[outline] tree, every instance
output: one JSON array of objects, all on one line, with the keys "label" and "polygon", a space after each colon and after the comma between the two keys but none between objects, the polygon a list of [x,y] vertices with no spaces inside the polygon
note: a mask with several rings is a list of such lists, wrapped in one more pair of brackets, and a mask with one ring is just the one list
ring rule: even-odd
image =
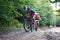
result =
[{"label": "tree", "polygon": [[[6,26],[7,27],[16,27],[20,28],[21,24],[22,26],[21,22],[20,22],[16,19],[14,18],[18,17],[17,18],[21,18],[23,15],[23,7],[25,6],[29,6],[34,9],[38,12],[42,19],[41,24],[44,25],[49,24],[50,25],[51,24],[52,16],[53,12],[52,14],[52,10],[49,4],[51,4],[47,1],[49,0],[1,0],[0,3],[0,20],[1,18],[0,23],[0,27]],[[17,11],[18,7],[20,10],[20,12]],[[22,19],[18,19],[20,20]],[[49,10],[49,11],[48,12],[48,10]],[[3,24],[4,24],[4,25],[3,26]]]},{"label": "tree", "polygon": [[41,24],[42,25],[52,25],[53,23],[52,24],[53,18],[52,19],[53,14],[53,11],[50,5],[50,2],[47,0],[40,0],[42,1],[38,0],[37,1],[35,0],[35,2],[32,8],[33,8],[38,12],[42,19]]}]

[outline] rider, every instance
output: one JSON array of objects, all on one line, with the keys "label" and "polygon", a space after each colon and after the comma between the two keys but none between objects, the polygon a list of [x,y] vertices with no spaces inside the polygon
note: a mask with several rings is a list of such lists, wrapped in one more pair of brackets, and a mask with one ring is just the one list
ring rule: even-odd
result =
[{"label": "rider", "polygon": [[[30,12],[30,19],[31,19],[35,20],[33,21],[40,20],[40,16],[39,16],[37,12],[36,14],[36,11],[32,9],[28,12]],[[39,22],[38,21],[38,23],[39,23]]]},{"label": "rider", "polygon": [[27,11],[28,13],[27,8],[25,5],[23,8],[23,12],[24,14],[23,15],[25,19],[26,19],[28,15]]},{"label": "rider", "polygon": [[[35,13],[37,12],[29,7],[27,7],[27,11],[29,15],[29,18],[27,19],[31,19],[30,20],[28,24],[32,24],[31,22],[33,22],[33,28],[34,26],[34,24],[37,20],[39,24],[39,21],[38,21],[40,17],[38,14],[39,13]],[[29,28],[29,27],[28,26],[28,28]]]},{"label": "rider", "polygon": [[39,22],[41,19],[39,15],[38,16],[38,12],[37,14],[36,11],[32,9],[31,10],[29,6],[28,9],[29,14],[30,12],[30,19],[36,22],[36,20],[39,25]]}]

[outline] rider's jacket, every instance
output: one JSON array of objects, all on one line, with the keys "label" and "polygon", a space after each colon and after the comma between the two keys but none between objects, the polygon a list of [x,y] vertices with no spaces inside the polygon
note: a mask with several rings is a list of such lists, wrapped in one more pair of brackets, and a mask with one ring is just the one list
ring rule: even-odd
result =
[{"label": "rider's jacket", "polygon": [[30,18],[37,19],[37,20],[41,17],[38,15],[34,14],[30,14]]}]

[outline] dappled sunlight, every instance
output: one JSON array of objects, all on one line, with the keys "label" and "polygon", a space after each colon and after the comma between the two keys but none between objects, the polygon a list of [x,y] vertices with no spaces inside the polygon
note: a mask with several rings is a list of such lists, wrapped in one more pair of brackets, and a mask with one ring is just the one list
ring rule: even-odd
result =
[{"label": "dappled sunlight", "polygon": [[60,0],[5,0],[7,1],[3,0],[0,0],[0,40],[60,40]]},{"label": "dappled sunlight", "polygon": [[59,10],[60,9],[59,4],[60,3],[51,3],[52,9],[55,10]]}]

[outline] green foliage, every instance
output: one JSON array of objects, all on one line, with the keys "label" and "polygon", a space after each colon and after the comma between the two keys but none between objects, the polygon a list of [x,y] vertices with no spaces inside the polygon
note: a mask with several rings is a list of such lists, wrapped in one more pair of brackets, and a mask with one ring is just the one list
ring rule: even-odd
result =
[{"label": "green foliage", "polygon": [[60,15],[57,15],[56,25],[59,26],[60,26]]},{"label": "green foliage", "polygon": [[11,20],[9,22],[9,26],[11,29],[16,28],[14,29],[19,29],[23,26],[22,23],[19,22],[19,21],[12,18],[8,19]]},{"label": "green foliage", "polygon": [[37,1],[35,0],[35,5],[33,5],[33,7],[31,8],[33,8],[38,12],[41,17],[42,21],[41,19],[41,25],[51,25],[52,23],[53,17],[52,19],[53,13],[53,12],[51,8],[50,3],[48,0],[40,0],[42,1],[38,0]]},{"label": "green foliage", "polygon": [[[23,11],[23,7],[25,6],[29,6],[37,11],[41,17],[42,21],[41,19],[41,25],[45,25],[49,24],[50,25],[51,24],[52,16],[52,10],[50,6],[50,2],[49,4],[48,0],[0,0],[0,20],[1,18],[0,23],[0,27],[11,28],[15,28],[13,27],[20,28],[22,25],[23,24],[16,19],[14,18],[18,17],[22,17],[23,19],[22,15],[23,17],[23,13],[22,14]],[[19,10],[22,11],[22,12],[17,12],[17,8],[21,9]]]},{"label": "green foliage", "polygon": [[22,23],[21,23],[17,20],[14,18],[18,17],[16,18],[21,17],[24,16],[22,14],[24,13],[19,12],[21,13],[17,12],[17,8],[21,8],[19,9],[23,11],[23,7],[26,6],[31,6],[31,4],[35,1],[31,0],[1,0],[0,3],[0,20],[1,18],[0,23],[0,27],[7,28],[15,28],[13,27],[20,28],[22,25]]},{"label": "green foliage", "polygon": [[16,11],[16,10],[19,5],[18,6],[19,1],[17,0],[1,0],[0,3],[0,28],[3,28],[1,27],[5,28],[9,28],[9,27],[13,28],[14,27],[19,28],[23,25],[20,23],[19,22],[19,21],[13,18],[20,16],[23,16],[21,14]]}]

